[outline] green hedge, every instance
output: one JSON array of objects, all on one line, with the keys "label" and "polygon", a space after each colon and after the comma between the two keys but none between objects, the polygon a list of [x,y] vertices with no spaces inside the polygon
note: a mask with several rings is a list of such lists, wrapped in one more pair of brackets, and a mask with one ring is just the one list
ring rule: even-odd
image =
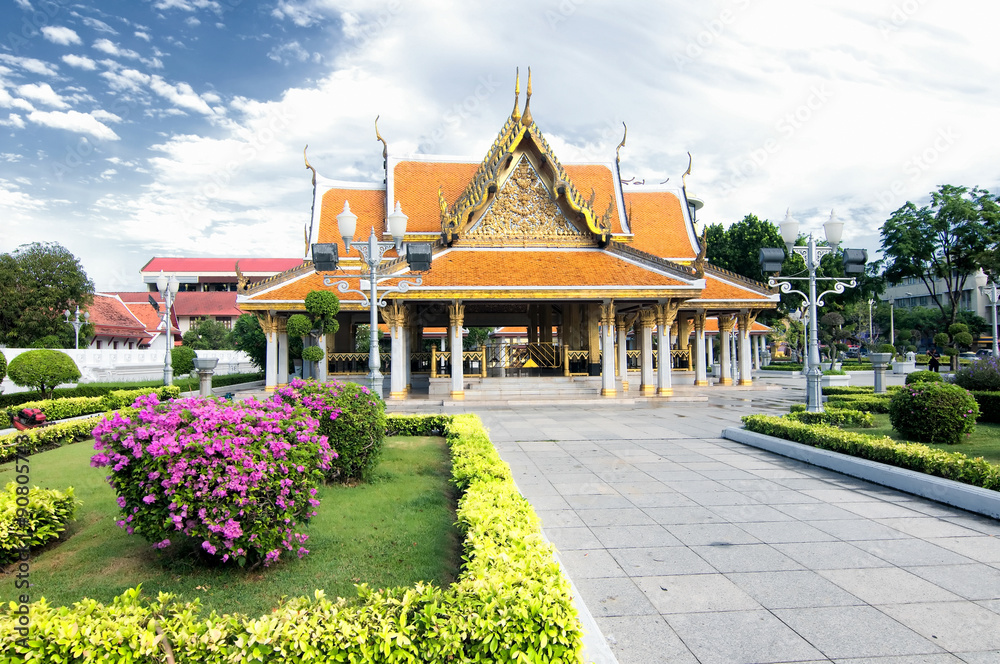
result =
[{"label": "green hedge", "polygon": [[874,428],[874,418],[871,413],[854,410],[828,408],[821,412],[806,412],[803,404],[801,409],[795,409],[785,417],[807,424],[826,424],[841,427]]},{"label": "green hedge", "polygon": [[762,370],[777,371],[786,371],[790,372],[797,371],[801,371],[803,365],[800,363],[776,364],[772,363],[762,367]]},{"label": "green hedge", "polygon": [[973,458],[958,452],[945,452],[917,443],[898,443],[887,436],[880,437],[848,431],[824,424],[808,425],[782,417],[759,415],[749,415],[742,418],[745,428],[751,431],[846,454],[994,490],[1000,489],[1000,466],[991,464],[981,457]]},{"label": "green hedge", "polygon": [[[32,550],[41,547],[60,536],[74,516],[80,502],[75,499],[72,486],[64,491],[19,485],[12,480],[0,494],[0,564],[8,564],[19,559],[22,549]],[[20,496],[22,505],[26,499],[27,504],[19,508],[17,503]]]},{"label": "green hedge", "polygon": [[159,386],[125,390],[112,390],[101,396],[85,396],[34,401],[7,408],[4,412],[8,422],[23,408],[39,408],[44,412],[49,422],[90,414],[101,413],[131,405],[137,397],[153,392],[162,400],[179,397],[180,389],[176,386]]},{"label": "green hedge", "polygon": [[1000,423],[1000,392],[992,391],[969,391],[976,400],[979,406],[980,414],[978,421],[990,423]]},{"label": "green hedge", "polygon": [[386,414],[387,436],[418,436],[443,435],[445,428],[452,420],[451,416],[443,415],[419,415],[397,414]]},{"label": "green hedge", "polygon": [[830,396],[827,401],[827,405],[832,408],[863,411],[864,412],[884,414],[889,412],[889,407],[891,394],[887,393],[878,395],[872,394],[838,395]]},{"label": "green hedge", "polygon": [[29,455],[48,448],[77,442],[91,437],[91,433],[104,416],[102,415],[91,418],[68,421],[0,436],[0,463],[7,462],[19,453],[23,456]]},{"label": "green hedge", "polygon": [[582,630],[572,602],[570,587],[541,532],[537,516],[518,491],[477,416],[458,414],[445,423],[436,415],[426,424],[392,416],[390,426],[429,433],[442,423],[451,449],[455,485],[464,488],[457,513],[459,527],[464,536],[465,565],[457,581],[447,588],[424,585],[375,591],[359,585],[357,599],[329,601],[320,590],[312,597],[293,598],[260,619],[237,615],[201,615],[199,602],[182,603],[164,593],[149,604],[142,599],[140,588],[130,589],[107,605],[85,599],[69,607],[52,607],[42,599],[30,605],[28,635],[19,644],[12,611],[0,617],[0,649],[10,661],[24,661],[28,653],[37,661],[81,661],[85,652],[88,661],[164,662],[167,643],[176,662],[233,662],[554,662],[575,663],[582,661]]}]

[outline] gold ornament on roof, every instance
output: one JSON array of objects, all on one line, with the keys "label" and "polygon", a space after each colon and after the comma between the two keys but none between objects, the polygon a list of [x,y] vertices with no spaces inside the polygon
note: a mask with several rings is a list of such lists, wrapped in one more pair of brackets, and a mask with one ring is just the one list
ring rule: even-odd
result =
[{"label": "gold ornament on roof", "polygon": [[235,270],[237,277],[237,292],[245,292],[248,288],[248,280],[242,272],[239,267],[239,260],[237,260],[235,264]]},{"label": "gold ornament on roof", "polygon": [[471,237],[483,236],[513,238],[525,238],[579,237],[582,231],[568,221],[526,158],[522,156],[517,166],[498,193],[481,219],[467,234]]},{"label": "gold ornament on roof", "polygon": [[703,231],[700,249],[693,266],[695,269],[696,277],[700,279],[705,277],[705,270],[707,251],[707,225]]},{"label": "gold ornament on roof", "polygon": [[531,75],[531,70],[528,66],[528,78],[526,94],[526,101],[523,113],[521,119],[521,124],[527,127],[533,124],[533,120],[531,114],[529,105],[532,92]]},{"label": "gold ornament on roof", "polygon": [[623,133],[623,137],[616,149],[616,164],[620,162],[620,152],[621,148],[625,146],[626,142],[627,134],[627,125],[623,122],[624,131]]},{"label": "gold ornament on roof", "polygon": [[516,69],[515,93],[515,97],[513,109],[511,114],[511,118],[515,120],[520,120],[521,116],[519,106],[519,94],[520,90],[519,85],[519,68]]}]

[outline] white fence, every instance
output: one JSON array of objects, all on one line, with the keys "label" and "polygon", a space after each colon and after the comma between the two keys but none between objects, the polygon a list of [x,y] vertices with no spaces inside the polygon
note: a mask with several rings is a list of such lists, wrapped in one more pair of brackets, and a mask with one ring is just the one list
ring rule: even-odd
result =
[{"label": "white fence", "polygon": [[[132,382],[156,380],[163,378],[164,350],[104,349],[89,349],[69,350],[62,350],[73,359],[81,373],[80,383],[95,382]],[[219,361],[215,371],[216,375],[253,372],[257,370],[246,353],[242,351],[226,350],[200,350],[196,352],[199,357],[217,358]],[[29,388],[16,387],[8,376],[0,385],[0,392],[7,393],[21,392]],[[0,348],[8,363],[18,355],[31,349]]]}]

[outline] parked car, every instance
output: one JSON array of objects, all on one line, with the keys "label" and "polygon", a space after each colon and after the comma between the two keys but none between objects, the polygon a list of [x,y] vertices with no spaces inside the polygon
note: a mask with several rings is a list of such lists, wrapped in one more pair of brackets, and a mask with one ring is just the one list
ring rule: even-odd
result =
[{"label": "parked car", "polygon": [[992,357],[993,353],[992,354],[992,349],[987,349],[979,349],[976,353],[977,357],[983,358]]},{"label": "parked car", "polygon": [[973,352],[964,352],[959,355],[959,359],[970,360],[974,360],[979,359],[980,356]]}]

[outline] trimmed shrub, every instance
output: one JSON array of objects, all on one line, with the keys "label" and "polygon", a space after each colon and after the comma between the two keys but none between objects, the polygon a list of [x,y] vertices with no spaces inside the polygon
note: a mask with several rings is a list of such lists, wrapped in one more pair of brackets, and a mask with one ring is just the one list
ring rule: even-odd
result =
[{"label": "trimmed shrub", "polygon": [[971,391],[1000,391],[1000,358],[988,357],[973,361],[970,365],[962,368],[955,373],[955,383],[961,387]]},{"label": "trimmed shrub", "polygon": [[[13,659],[31,657],[38,661],[78,661],[85,652],[88,661],[161,661],[168,645],[176,661],[220,664],[273,661],[386,662],[515,662],[568,663],[582,661],[582,628],[574,608],[569,581],[562,574],[529,503],[520,496],[493,445],[481,445],[487,434],[474,414],[448,417],[444,427],[454,464],[468,472],[459,484],[468,487],[458,506],[458,522],[463,533],[466,565],[457,581],[445,589],[427,585],[374,591],[359,585],[357,599],[329,601],[320,590],[311,597],[292,598],[264,617],[201,615],[198,601],[183,604],[163,592],[148,605],[141,600],[141,588],[130,589],[107,605],[84,599],[70,607],[52,607],[43,598],[30,606],[26,637],[14,630],[18,617],[12,613],[0,614],[0,650]],[[429,431],[443,423],[434,415],[427,423],[392,421],[416,430]]]},{"label": "trimmed shrub", "polygon": [[313,362],[319,362],[324,358],[325,354],[322,348],[318,346],[308,346],[303,349],[301,354],[304,361]]},{"label": "trimmed shrub", "polygon": [[905,381],[905,385],[909,385],[920,382],[944,382],[944,378],[939,373],[931,371],[915,371],[906,375]]},{"label": "trimmed shrub", "polygon": [[103,396],[85,397],[77,397],[43,400],[23,403],[5,410],[5,416],[12,417],[23,408],[37,408],[42,410],[49,422],[84,415],[96,413],[102,413],[131,405],[137,397],[151,393],[156,393],[161,400],[179,397],[180,389],[176,386],[162,386],[142,388],[134,390],[121,390],[109,392]]},{"label": "trimmed shrub", "polygon": [[339,329],[339,323],[336,318],[340,310],[340,302],[338,297],[332,292],[325,290],[313,290],[308,293],[304,301],[306,309],[316,323],[316,327],[326,334],[336,333]]},{"label": "trimmed shrub", "polygon": [[978,403],[980,412],[978,422],[1000,423],[1000,391],[972,391],[971,393]]},{"label": "trimmed shrub", "polygon": [[73,382],[79,379],[81,375],[75,363],[70,356],[61,351],[46,349],[38,349],[22,353],[13,359],[8,368],[8,373],[12,381],[18,386],[35,388],[41,392],[43,398],[47,398],[54,387],[63,383]]},{"label": "trimmed shrub", "polygon": [[275,397],[289,403],[308,408],[320,423],[319,433],[326,436],[331,447],[337,454],[327,473],[327,478],[333,481],[368,480],[379,459],[386,430],[385,404],[380,397],[371,393],[368,387],[349,382],[330,381],[326,383],[293,379],[288,387],[276,389]]},{"label": "trimmed shrub", "polygon": [[289,337],[303,337],[310,333],[313,328],[313,324],[309,317],[303,314],[293,314],[288,319],[286,323],[286,330]]},{"label": "trimmed shrub", "polygon": [[171,351],[171,362],[174,376],[179,376],[188,374],[194,370],[194,360],[197,355],[195,350],[187,346],[174,347]]},{"label": "trimmed shrub", "polygon": [[[18,559],[22,550],[39,548],[58,538],[65,530],[69,522],[75,518],[75,511],[80,502],[75,499],[72,487],[62,491],[33,487],[29,488],[11,481],[0,494],[0,564],[6,565]],[[22,505],[17,504],[20,497]]]},{"label": "trimmed shrub", "polygon": [[92,457],[91,466],[111,468],[109,482],[117,494],[123,517],[116,524],[153,542],[155,548],[167,548],[176,540],[192,545],[223,562],[234,562],[240,566],[269,565],[278,560],[284,550],[297,552],[300,558],[309,552],[302,546],[308,537],[296,530],[314,514],[316,487],[334,456],[324,436],[318,434],[319,422],[304,410],[273,400],[261,403],[251,399],[234,404],[214,399],[188,398],[161,404],[155,394],[137,398],[133,415],[124,417],[118,414],[103,420],[94,430],[96,454]]},{"label": "trimmed shrub", "polygon": [[916,383],[893,394],[889,407],[890,422],[895,430],[908,438],[922,442],[954,444],[960,442],[963,434],[971,434],[975,427],[975,422],[979,415],[978,404],[968,391],[955,385],[940,383]]},{"label": "trimmed shrub", "polygon": [[0,351],[0,382],[2,382],[6,376],[7,372],[7,362],[5,357],[2,351]]},{"label": "trimmed shrub", "polygon": [[832,408],[862,411],[863,412],[884,414],[889,412],[889,407],[891,395],[889,392],[885,394],[861,394],[851,395],[851,394],[832,396],[827,400],[827,405]]},{"label": "trimmed shrub", "polygon": [[749,415],[742,418],[745,428],[749,430],[820,448],[842,453],[994,490],[1000,489],[1000,466],[989,463],[981,457],[971,458],[962,453],[941,451],[918,443],[899,443],[886,436],[878,437],[866,434],[845,431],[828,425],[807,425],[781,417],[761,415]]},{"label": "trimmed shrub", "polygon": [[882,353],[890,353],[894,355],[896,354],[896,348],[894,345],[887,343],[883,343],[878,346],[877,352]]},{"label": "trimmed shrub", "polygon": [[837,409],[829,408],[820,413],[805,412],[804,405],[802,410],[795,410],[785,417],[807,424],[827,424],[838,427],[869,428],[874,428],[874,418],[871,413],[854,410]]}]

